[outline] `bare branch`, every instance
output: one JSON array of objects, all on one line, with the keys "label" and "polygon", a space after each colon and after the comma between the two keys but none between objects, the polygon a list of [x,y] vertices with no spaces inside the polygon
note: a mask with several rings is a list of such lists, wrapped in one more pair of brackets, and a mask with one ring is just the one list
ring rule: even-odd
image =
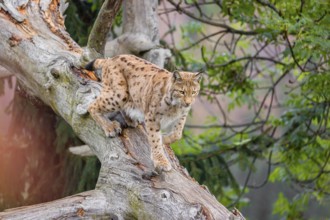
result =
[{"label": "bare branch", "polygon": [[305,71],[303,67],[299,64],[299,62],[296,58],[295,54],[293,50],[293,47],[290,42],[287,32],[285,32],[285,38],[287,42],[291,55],[295,63],[302,72],[304,72]]},{"label": "bare branch", "polygon": [[71,147],[69,148],[69,152],[75,155],[77,155],[83,157],[91,156],[95,156],[95,155],[92,151],[88,145],[81,145],[83,146],[79,146]]},{"label": "bare branch", "polygon": [[239,57],[241,58],[234,59],[222,64],[211,65],[209,64],[210,66],[214,68],[227,66],[231,64],[245,60],[254,60],[252,59],[259,60],[263,60],[271,62],[277,64],[285,66],[288,64],[281,62],[283,61],[279,61],[272,58],[267,57],[255,56],[245,56],[243,57]]},{"label": "bare branch", "polygon": [[188,50],[197,45],[201,42],[210,38],[217,35],[224,33],[226,33],[226,31],[224,30],[220,31],[219,31],[215,33],[210,34],[196,41],[188,46],[184,48],[178,50],[183,51]]},{"label": "bare branch", "polygon": [[88,39],[87,48],[90,50],[94,50],[103,56],[105,51],[105,47],[107,40],[107,36],[109,32],[112,25],[113,21],[119,10],[122,2],[122,0],[105,0],[105,1],[102,6],[97,18],[94,24]]},{"label": "bare branch", "polygon": [[258,3],[269,8],[275,12],[279,15],[281,16],[280,10],[279,12],[278,10],[274,5],[267,1],[259,0],[257,0]]},{"label": "bare branch", "polygon": [[206,24],[218,27],[224,28],[227,32],[236,34],[247,35],[255,35],[259,33],[256,31],[244,31],[235,29],[227,25],[222,23],[214,22],[211,20],[210,20],[195,16],[194,14],[186,10],[179,5],[181,4],[176,4],[174,1],[170,0],[168,0],[169,3],[173,5],[176,9],[177,11],[182,12],[189,17]]}]

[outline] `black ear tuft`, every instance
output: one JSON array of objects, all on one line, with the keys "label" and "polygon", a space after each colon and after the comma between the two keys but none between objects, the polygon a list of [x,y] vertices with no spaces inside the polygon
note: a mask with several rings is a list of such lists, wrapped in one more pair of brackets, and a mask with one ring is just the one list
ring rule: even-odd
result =
[{"label": "black ear tuft", "polygon": [[195,74],[194,79],[195,81],[200,82],[204,73],[203,72],[199,72]]},{"label": "black ear tuft", "polygon": [[173,76],[175,80],[175,81],[180,80],[182,80],[182,78],[178,70],[176,70],[173,72]]},{"label": "black ear tuft", "polygon": [[94,65],[95,60],[94,60],[90,62],[85,66],[85,69],[91,71],[95,70]]}]

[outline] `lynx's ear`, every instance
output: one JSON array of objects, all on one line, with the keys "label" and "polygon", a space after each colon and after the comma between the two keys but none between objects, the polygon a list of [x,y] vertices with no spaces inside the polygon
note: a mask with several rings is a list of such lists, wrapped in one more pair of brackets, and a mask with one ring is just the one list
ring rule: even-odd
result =
[{"label": "lynx's ear", "polygon": [[173,73],[173,77],[175,81],[182,81],[182,78],[178,70],[175,70]]},{"label": "lynx's ear", "polygon": [[194,79],[195,81],[200,82],[200,80],[201,80],[204,73],[203,72],[199,72],[195,74]]}]

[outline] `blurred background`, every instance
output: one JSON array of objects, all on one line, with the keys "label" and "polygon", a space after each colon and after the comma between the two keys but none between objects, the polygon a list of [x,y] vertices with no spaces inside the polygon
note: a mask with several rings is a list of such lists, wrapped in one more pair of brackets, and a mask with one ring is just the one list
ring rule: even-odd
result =
[{"label": "blurred background", "polygon": [[[184,138],[171,146],[181,162],[198,182],[207,186],[220,202],[230,209],[237,207],[247,219],[265,220],[288,219],[330,219],[330,162],[330,137],[328,121],[330,102],[329,80],[330,22],[330,2],[314,0],[267,0],[224,0],[220,1],[192,0],[179,1],[161,0],[158,6],[160,38],[160,45],[171,50],[173,56],[165,68],[205,72],[200,96],[194,105],[185,127]],[[13,76],[9,73],[0,80],[0,211],[9,208],[49,201],[94,188],[100,166],[96,157],[79,157],[69,153],[67,148],[83,144],[75,135],[68,124],[40,101],[27,95]],[[88,35],[103,0],[71,0],[66,13],[66,27],[71,36],[82,46],[86,45]],[[121,34],[122,12],[116,18],[109,37],[109,41]],[[8,72],[3,67],[0,72]]]}]

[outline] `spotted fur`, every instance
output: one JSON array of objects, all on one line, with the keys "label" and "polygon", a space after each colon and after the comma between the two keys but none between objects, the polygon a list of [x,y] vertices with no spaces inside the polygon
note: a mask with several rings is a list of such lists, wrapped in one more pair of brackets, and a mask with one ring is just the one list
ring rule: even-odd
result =
[{"label": "spotted fur", "polygon": [[156,169],[168,171],[172,168],[164,152],[163,144],[169,144],[181,138],[183,129],[188,112],[198,93],[200,88],[199,81],[201,77],[201,73],[181,72],[176,72],[172,73],[166,70],[162,69],[151,63],[132,55],[121,55],[108,59],[97,59],[87,67],[90,69],[102,69],[102,81],[103,87],[100,96],[90,105],[88,110],[93,118],[103,129],[106,135],[110,137],[114,137],[121,132],[120,124],[116,121],[107,120],[106,114],[121,111],[129,125],[134,127],[144,121],[148,135],[148,140],[151,147],[151,153]]}]

